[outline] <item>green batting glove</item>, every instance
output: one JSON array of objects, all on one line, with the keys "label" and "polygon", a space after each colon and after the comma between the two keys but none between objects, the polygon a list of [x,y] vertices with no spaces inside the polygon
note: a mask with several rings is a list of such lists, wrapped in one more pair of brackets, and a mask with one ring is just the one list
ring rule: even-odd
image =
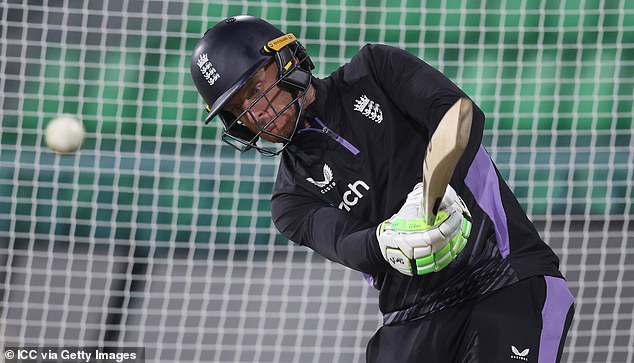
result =
[{"label": "green batting glove", "polygon": [[399,212],[378,226],[376,232],[383,256],[392,267],[402,273],[409,276],[426,274],[442,270],[464,249],[471,231],[471,216],[463,201],[449,185],[447,189],[433,225],[427,224],[421,214],[421,201],[423,197],[422,183],[419,183],[409,195],[405,203]]}]

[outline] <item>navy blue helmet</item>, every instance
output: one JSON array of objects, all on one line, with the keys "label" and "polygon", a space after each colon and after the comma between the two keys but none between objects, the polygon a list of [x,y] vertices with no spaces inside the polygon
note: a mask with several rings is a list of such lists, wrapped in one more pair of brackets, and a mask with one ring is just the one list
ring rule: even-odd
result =
[{"label": "navy blue helmet", "polygon": [[267,22],[257,17],[243,15],[228,18],[220,22],[205,32],[193,51],[190,70],[195,86],[207,105],[208,114],[204,123],[209,123],[215,116],[219,116],[224,126],[223,140],[242,151],[253,148],[267,155],[280,153],[280,148],[264,147],[258,142],[262,133],[270,134],[282,140],[285,147],[292,137],[272,134],[263,128],[258,133],[253,133],[239,120],[250,112],[250,106],[239,115],[234,115],[222,108],[231,98],[257,71],[270,62],[276,62],[278,72],[277,81],[262,94],[252,105],[258,102],[273,87],[278,86],[290,92],[293,100],[276,115],[268,124],[274,122],[284,110],[294,106],[298,109],[295,129],[302,117],[303,99],[311,83],[311,71],[314,67],[304,48],[297,40],[293,34],[286,34]]}]

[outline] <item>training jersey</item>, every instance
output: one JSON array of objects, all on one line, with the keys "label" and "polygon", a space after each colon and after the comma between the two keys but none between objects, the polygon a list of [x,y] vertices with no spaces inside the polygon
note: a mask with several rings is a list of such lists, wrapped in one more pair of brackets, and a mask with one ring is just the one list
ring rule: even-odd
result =
[{"label": "training jersey", "polygon": [[420,276],[406,276],[393,269],[383,258],[376,236],[376,227],[397,212],[414,186],[422,180],[422,165],[428,142],[443,115],[465,93],[440,72],[404,50],[384,45],[366,45],[347,63],[327,77],[313,80],[317,96],[304,113],[305,127],[299,130],[281,155],[279,169],[271,201],[273,222],[281,233],[295,243],[308,247],[330,260],[361,272],[372,285],[379,290],[379,306],[384,315],[384,324],[391,324],[414,319],[536,275],[562,276],[558,270],[558,259],[546,243],[542,240],[481,143],[485,119],[483,112],[474,103],[472,127],[467,148],[458,163],[450,183],[464,201],[472,216],[472,230],[465,249],[446,267],[440,271]]}]

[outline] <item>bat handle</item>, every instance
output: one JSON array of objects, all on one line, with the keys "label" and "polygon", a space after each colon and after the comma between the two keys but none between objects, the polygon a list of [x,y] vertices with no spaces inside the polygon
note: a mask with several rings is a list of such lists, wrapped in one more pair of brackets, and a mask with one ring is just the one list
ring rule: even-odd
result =
[{"label": "bat handle", "polygon": [[[426,219],[426,223],[431,226],[435,225],[436,216],[438,212],[440,205],[442,201],[442,198],[438,198],[433,201],[426,201],[426,203],[432,203],[432,207],[425,217]],[[425,209],[423,210],[427,210],[429,209]]]}]

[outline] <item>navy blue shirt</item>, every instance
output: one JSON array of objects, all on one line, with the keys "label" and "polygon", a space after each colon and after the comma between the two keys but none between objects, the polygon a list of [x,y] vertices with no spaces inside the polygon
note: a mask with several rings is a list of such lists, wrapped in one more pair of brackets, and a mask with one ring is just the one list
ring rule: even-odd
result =
[{"label": "navy blue shirt", "polygon": [[443,270],[422,276],[409,277],[396,271],[383,259],[375,234],[376,226],[397,212],[416,183],[422,179],[422,163],[428,142],[443,115],[465,93],[440,72],[406,51],[383,45],[367,45],[347,63],[325,79],[315,79],[316,98],[306,111],[305,119],[311,126],[300,130],[283,152],[272,198],[272,218],[280,232],[294,242],[308,247],[328,259],[364,273],[380,292],[379,305],[387,324],[413,319],[535,275],[560,276],[557,257],[541,238],[491,160],[481,142],[485,116],[474,103],[472,128],[468,146],[457,166],[450,184],[462,198],[472,214],[473,226],[467,245],[458,257]]}]

